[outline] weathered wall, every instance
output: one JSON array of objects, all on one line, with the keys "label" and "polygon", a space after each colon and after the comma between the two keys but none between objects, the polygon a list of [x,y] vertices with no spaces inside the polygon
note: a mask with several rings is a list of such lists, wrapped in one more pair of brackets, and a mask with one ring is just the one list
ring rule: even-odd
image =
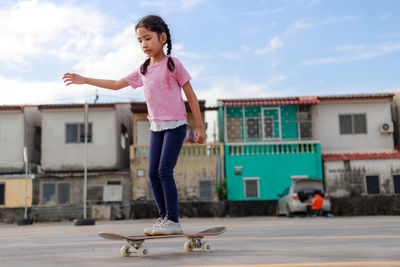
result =
[{"label": "weathered wall", "polygon": [[393,121],[394,129],[393,138],[394,136],[394,145],[396,146],[400,146],[400,95],[395,95],[391,104],[391,112]]},{"label": "weathered wall", "polygon": [[[19,220],[24,218],[24,208],[0,208],[0,223],[15,223]],[[31,213],[32,215],[31,209],[32,208],[28,208],[28,218],[31,218]]]},{"label": "weathered wall", "polygon": [[24,120],[24,113],[20,111],[4,111],[0,113],[0,172],[4,173],[11,172],[23,172],[24,170],[23,152],[24,140],[24,133],[25,129]]},{"label": "weathered wall", "polygon": [[25,194],[26,182],[27,184],[27,196],[26,198],[27,202],[27,206],[30,207],[32,203],[32,178],[30,177],[27,179],[21,175],[22,176],[14,176],[16,177],[10,176],[11,177],[4,176],[0,177],[0,183],[5,183],[5,205],[0,205],[0,208],[7,207],[14,207],[12,208],[21,207],[25,207]]},{"label": "weathered wall", "polygon": [[[132,136],[132,120],[131,103],[119,103],[115,105],[116,127],[115,126],[116,136],[117,160],[118,164],[117,169],[129,169],[130,162],[129,157],[129,149],[131,144]],[[123,127],[125,127],[126,133],[123,133],[122,130]]]},{"label": "weathered wall", "polygon": [[[42,157],[41,162],[43,171],[72,171],[83,170],[84,154],[84,143],[66,143],[66,123],[84,123],[84,111],[77,109],[69,109],[59,110],[42,110]],[[120,136],[116,136],[116,112],[111,108],[93,108],[89,110],[89,123],[92,123],[92,142],[88,143],[88,170],[104,170],[117,169],[119,166],[117,153]],[[118,130],[120,129],[120,125],[118,125]]]},{"label": "weathered wall", "polygon": [[[211,181],[212,185],[212,196],[210,200],[217,200],[218,198],[215,188],[217,183],[218,173],[217,175],[218,165],[217,167],[218,160],[218,156],[183,156],[181,155],[174,170],[174,176],[178,191],[178,198],[180,201],[187,200],[195,200],[200,199],[199,194],[199,181]],[[149,183],[148,176],[148,166],[147,168],[148,161],[147,157],[141,157],[131,159],[131,171],[133,196],[133,200],[145,200],[150,199],[148,184]],[[144,176],[138,176],[138,170],[143,172]]]},{"label": "weathered wall", "polygon": [[400,195],[388,195],[384,196],[380,195],[374,196],[367,196],[351,197],[331,198],[331,202],[332,206],[331,213],[337,216],[354,216],[377,215],[400,215]]},{"label": "weathered wall", "polygon": [[36,150],[35,151],[34,142],[35,129],[41,127],[41,115],[37,107],[38,106],[26,106],[28,107],[24,107],[24,112],[25,120],[24,118],[25,124],[24,139],[25,139],[24,143],[25,145],[28,149],[28,154],[29,162],[39,164],[41,159],[40,158],[40,151]]},{"label": "weathered wall", "polygon": [[[188,201],[186,202],[180,202],[179,207],[180,217],[220,217],[229,216],[233,217],[244,216],[274,216],[277,203],[277,201],[220,201],[218,202]],[[132,204],[132,213],[131,215],[133,219],[148,218],[158,218],[158,212],[154,202],[144,201],[134,201]]]},{"label": "weathered wall", "polygon": [[[380,123],[392,123],[391,110],[391,101],[382,101],[380,102],[329,102],[331,103],[321,102],[317,107],[317,125],[318,135],[320,140],[322,153],[359,153],[394,152],[394,145],[393,134],[380,134]],[[351,134],[341,135],[339,129],[339,114],[366,114],[367,124],[367,134]]]},{"label": "weathered wall", "polygon": [[396,174],[400,174],[400,159],[380,159],[378,160],[363,160],[341,161],[325,161],[324,166],[325,182],[326,190],[332,197],[353,197],[366,195],[366,175],[379,175],[380,189],[381,194],[394,194],[393,175]]}]

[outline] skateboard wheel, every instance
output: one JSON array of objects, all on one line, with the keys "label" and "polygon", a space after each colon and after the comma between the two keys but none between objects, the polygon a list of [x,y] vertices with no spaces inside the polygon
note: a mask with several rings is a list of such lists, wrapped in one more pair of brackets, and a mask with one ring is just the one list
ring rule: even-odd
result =
[{"label": "skateboard wheel", "polygon": [[143,258],[148,256],[149,252],[147,248],[143,247],[139,247],[141,248],[138,248],[137,252],[139,257]]},{"label": "skateboard wheel", "polygon": [[210,251],[212,247],[211,244],[205,242],[203,243],[202,243],[201,247],[203,252],[205,252]]},{"label": "skateboard wheel", "polygon": [[193,249],[192,244],[190,243],[193,243],[189,240],[185,242],[184,245],[184,251],[187,252],[191,252]]},{"label": "skateboard wheel", "polygon": [[130,247],[131,246],[125,246],[121,247],[120,251],[122,256],[126,257],[130,256],[131,252],[129,251]]}]

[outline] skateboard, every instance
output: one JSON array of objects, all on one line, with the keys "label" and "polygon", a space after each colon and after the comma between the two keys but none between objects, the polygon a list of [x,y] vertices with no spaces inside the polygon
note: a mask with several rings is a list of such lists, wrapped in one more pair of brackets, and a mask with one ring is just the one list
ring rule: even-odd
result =
[{"label": "skateboard", "polygon": [[215,227],[200,232],[194,233],[171,235],[148,236],[146,235],[136,235],[130,236],[120,235],[115,233],[99,232],[100,236],[106,239],[117,240],[125,240],[129,245],[122,246],[120,250],[122,256],[127,257],[131,255],[132,253],[136,253],[139,257],[147,257],[149,254],[149,249],[143,246],[143,243],[147,240],[153,239],[176,238],[189,238],[184,244],[184,248],[185,252],[193,251],[194,248],[201,248],[203,252],[211,251],[212,246],[208,243],[201,240],[207,236],[214,236],[222,234],[226,231],[226,227]]}]

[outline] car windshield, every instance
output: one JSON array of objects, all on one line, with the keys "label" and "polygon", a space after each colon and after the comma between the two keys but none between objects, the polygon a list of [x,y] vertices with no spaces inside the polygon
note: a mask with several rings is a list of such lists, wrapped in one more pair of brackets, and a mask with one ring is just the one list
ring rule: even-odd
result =
[{"label": "car windshield", "polygon": [[307,190],[308,191],[312,191],[317,190],[322,192],[323,189],[322,182],[318,180],[305,180],[303,181],[298,181],[294,182],[294,192],[298,192]]}]

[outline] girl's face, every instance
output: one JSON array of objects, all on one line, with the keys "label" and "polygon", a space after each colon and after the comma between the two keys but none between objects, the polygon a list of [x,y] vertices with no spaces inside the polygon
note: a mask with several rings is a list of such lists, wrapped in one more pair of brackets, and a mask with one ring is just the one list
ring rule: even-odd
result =
[{"label": "girl's face", "polygon": [[161,52],[163,53],[163,47],[167,39],[166,34],[162,33],[160,36],[155,32],[147,30],[146,28],[141,27],[136,30],[138,40],[142,49],[142,51],[150,57],[153,57],[157,55]]}]

